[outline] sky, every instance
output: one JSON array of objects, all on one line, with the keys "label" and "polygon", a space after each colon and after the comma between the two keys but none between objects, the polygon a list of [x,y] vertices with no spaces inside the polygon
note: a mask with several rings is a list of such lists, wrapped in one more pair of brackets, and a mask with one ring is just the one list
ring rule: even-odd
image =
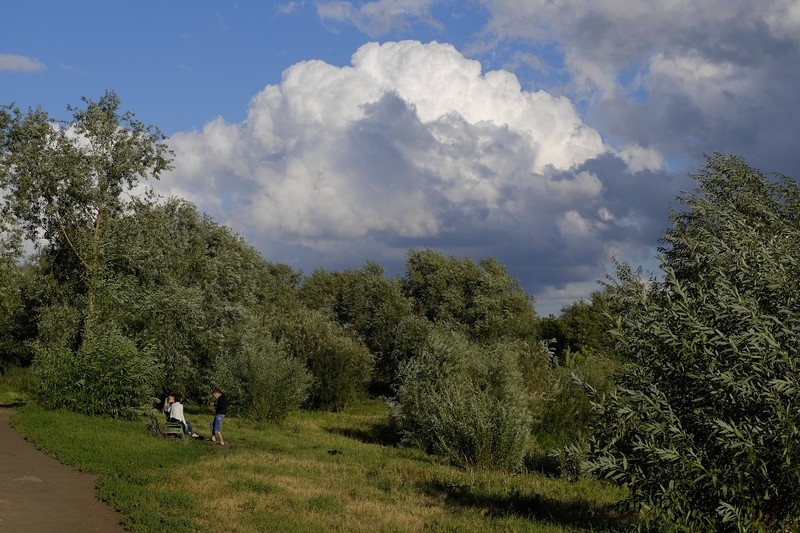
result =
[{"label": "sky", "polygon": [[183,197],[257,247],[267,260],[304,271],[354,269],[374,260],[390,275],[402,275],[408,249],[430,248],[456,257],[497,258],[534,298],[538,315],[558,314],[565,305],[587,297],[613,269],[615,259],[657,270],[657,248],[679,194],[694,187],[689,175],[701,169],[708,153],[736,154],[764,172],[799,177],[798,120],[800,104],[800,0],[447,0],[301,1],[211,0],[129,1],[5,0],[0,7],[0,104],[42,108],[55,119],[71,119],[67,106],[114,91],[141,122],[159,127],[174,151],[174,169],[151,184],[162,195]]}]

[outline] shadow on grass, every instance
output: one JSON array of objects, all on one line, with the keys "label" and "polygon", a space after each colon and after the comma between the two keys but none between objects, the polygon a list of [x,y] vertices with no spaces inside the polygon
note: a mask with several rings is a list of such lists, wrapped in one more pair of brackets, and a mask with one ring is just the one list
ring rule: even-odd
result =
[{"label": "shadow on grass", "polygon": [[422,490],[431,496],[443,498],[448,504],[485,510],[487,517],[517,517],[554,524],[559,526],[585,529],[593,531],[620,531],[627,524],[625,515],[617,504],[598,505],[582,499],[571,501],[563,501],[535,494],[531,495],[514,492],[504,495],[478,493],[468,485],[451,484],[434,481],[421,485]]},{"label": "shadow on grass", "polygon": [[541,453],[543,454],[528,455],[524,460],[525,470],[529,472],[536,472],[546,477],[553,478],[559,478],[562,474],[562,467],[558,458],[551,455]]},{"label": "shadow on grass", "polygon": [[385,446],[395,446],[399,444],[400,440],[399,436],[391,427],[387,422],[376,422],[363,427],[355,428],[329,427],[326,431],[340,435],[368,444],[375,444]]}]

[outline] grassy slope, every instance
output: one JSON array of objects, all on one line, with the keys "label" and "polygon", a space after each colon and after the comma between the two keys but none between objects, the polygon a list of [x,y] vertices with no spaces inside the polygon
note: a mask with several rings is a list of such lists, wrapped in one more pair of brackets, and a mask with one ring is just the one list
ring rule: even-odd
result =
[{"label": "grassy slope", "polygon": [[[144,421],[129,422],[87,417],[65,412],[48,412],[32,407],[21,408],[13,420],[15,427],[41,448],[66,463],[99,475],[99,496],[123,513],[125,525],[134,532],[220,530],[239,532],[264,531],[375,532],[388,531],[540,531],[544,532],[615,529],[611,505],[623,495],[617,488],[587,480],[575,483],[534,474],[517,475],[456,469],[418,451],[381,443],[386,415],[385,404],[375,401],[362,403],[344,413],[297,413],[281,426],[260,426],[234,418],[226,419],[224,429],[230,448],[215,447],[206,441],[189,440],[181,442],[150,437]],[[190,414],[189,418],[202,433],[210,416]]]}]

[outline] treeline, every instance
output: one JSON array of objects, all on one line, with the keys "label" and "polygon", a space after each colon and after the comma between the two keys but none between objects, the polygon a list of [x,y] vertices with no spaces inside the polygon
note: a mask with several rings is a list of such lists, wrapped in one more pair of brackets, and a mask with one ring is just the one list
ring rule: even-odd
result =
[{"label": "treeline", "polygon": [[[97,101],[85,100],[69,123],[56,125],[45,112],[4,108],[0,116],[4,236],[3,291],[4,321],[0,326],[3,366],[32,366],[39,403],[49,408],[65,408],[88,414],[134,417],[165,393],[183,394],[189,402],[205,402],[211,387],[223,387],[236,413],[258,420],[280,420],[293,408],[340,410],[365,394],[390,398],[397,437],[447,456],[461,465],[520,468],[535,441],[531,435],[566,389],[578,393],[541,337],[533,302],[500,262],[490,258],[477,262],[428,250],[408,250],[405,275],[389,278],[379,265],[368,262],[360,269],[342,272],[316,271],[306,275],[265,259],[248,243],[183,200],[155,198],[142,184],[169,169],[171,155],[159,131],[120,111],[120,100],[112,92]],[[38,251],[23,264],[19,263],[22,239],[38,243]],[[564,441],[579,425],[562,428],[558,423],[547,438]],[[588,401],[572,400],[588,413]]]},{"label": "treeline", "polygon": [[[533,301],[495,258],[475,261],[424,249],[408,251],[405,273],[391,278],[375,262],[344,272],[317,270],[307,275],[265,259],[248,243],[183,200],[154,198],[142,185],[169,169],[171,155],[158,129],[140,124],[112,92],[75,110],[72,122],[56,125],[43,111],[0,108],[0,187],[4,194],[0,248],[0,365],[31,367],[37,400],[46,407],[132,418],[170,391],[204,403],[212,386],[225,388],[238,415],[280,422],[292,409],[343,409],[363,395],[386,397],[390,404],[389,430],[395,439],[443,456],[461,467],[488,467],[515,470],[554,467],[573,479],[590,474],[628,486],[632,523],[645,530],[768,531],[800,525],[800,417],[796,358],[800,344],[800,264],[795,257],[800,241],[800,193],[793,179],[767,177],[737,157],[714,155],[694,178],[698,189],[682,196],[662,241],[662,274],[646,281],[640,272],[625,264],[587,300],[565,307],[560,316],[537,317]],[[23,240],[39,242],[37,252],[21,264]]]}]

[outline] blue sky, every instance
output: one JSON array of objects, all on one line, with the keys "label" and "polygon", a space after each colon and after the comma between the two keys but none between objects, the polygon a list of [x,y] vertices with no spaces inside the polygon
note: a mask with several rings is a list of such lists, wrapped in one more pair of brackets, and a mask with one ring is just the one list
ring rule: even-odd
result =
[{"label": "blue sky", "polygon": [[537,312],[548,315],[595,289],[615,258],[650,267],[676,194],[692,186],[686,175],[702,166],[704,153],[734,153],[765,171],[798,176],[797,117],[800,106],[800,0],[604,0],[409,0],[285,2],[227,1],[130,2],[10,0],[2,5],[3,30],[0,34],[0,103],[44,108],[53,118],[68,119],[67,105],[114,90],[141,121],[160,127],[176,152],[175,170],[153,186],[163,195],[180,195],[245,237],[269,259],[304,270],[357,268],[370,259],[399,274],[408,248],[429,247],[465,258],[497,257],[536,299]]}]

